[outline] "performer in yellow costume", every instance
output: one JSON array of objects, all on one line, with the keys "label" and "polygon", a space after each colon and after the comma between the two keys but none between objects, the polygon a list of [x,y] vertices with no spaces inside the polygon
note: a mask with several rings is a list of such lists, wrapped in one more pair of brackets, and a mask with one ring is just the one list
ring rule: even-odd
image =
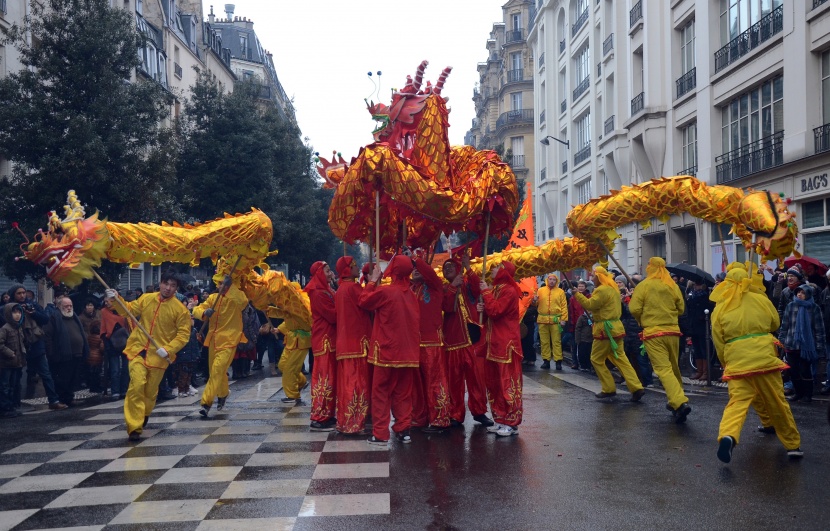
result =
[{"label": "performer in yellow costume", "polygon": [[538,313],[537,321],[541,346],[541,353],[543,361],[541,369],[549,369],[551,358],[555,361],[556,370],[562,370],[562,363],[563,357],[561,339],[561,328],[566,325],[568,318],[567,298],[564,291],[558,287],[558,277],[554,274],[549,274],[546,279],[546,285],[539,289],[535,298],[537,303]]},{"label": "performer in yellow costume", "polygon": [[[125,397],[124,410],[127,431],[131,441],[137,441],[156,403],[159,386],[166,369],[175,360],[176,354],[189,342],[191,327],[190,315],[186,308],[175,296],[179,283],[178,278],[171,272],[166,272],[162,274],[159,293],[148,293],[130,303],[120,298],[121,303],[113,306],[120,315],[128,317],[128,312],[138,317],[140,322],[160,347],[156,349],[147,336],[137,326],[132,332],[123,353],[129,358],[130,383]],[[114,289],[106,289],[107,298],[112,299],[119,296]]]},{"label": "performer in yellow costume", "polygon": [[577,291],[574,295],[578,302],[593,315],[594,323],[592,328],[594,340],[591,353],[591,362],[602,385],[601,392],[596,394],[597,398],[603,399],[616,396],[615,382],[605,363],[608,359],[620,370],[632,395],[631,401],[638,402],[644,394],[643,387],[624,353],[623,339],[626,333],[620,319],[622,310],[619,290],[612,275],[603,267],[597,266],[593,271],[591,279],[596,286],[590,299]]},{"label": "performer in yellow costume", "polygon": [[683,423],[691,410],[682,387],[682,378],[678,364],[679,350],[678,338],[681,334],[678,320],[685,310],[685,302],[677,284],[673,281],[662,258],[651,257],[645,270],[648,276],[635,288],[629,304],[629,310],[643,329],[642,336],[645,351],[666,392],[669,410],[673,412],[676,423]]},{"label": "performer in yellow costume", "polygon": [[192,310],[193,318],[203,320],[207,319],[209,330],[204,342],[209,348],[209,379],[202,394],[200,415],[207,417],[214,400],[218,398],[217,410],[222,410],[229,393],[227,370],[232,362],[237,346],[243,339],[243,331],[242,312],[249,302],[246,296],[233,283],[224,288],[222,275],[217,275],[213,278],[220,290],[212,294],[202,303]]},{"label": "performer in yellow costume", "polygon": [[777,355],[775,337],[771,334],[779,328],[780,320],[776,309],[769,300],[761,286],[749,278],[745,266],[739,264],[729,270],[725,280],[713,290],[709,299],[716,303],[712,316],[712,337],[720,362],[724,368],[723,379],[728,382],[729,401],[725,408],[719,430],[718,458],[725,463],[730,462],[734,446],[738,444],[741,431],[748,409],[752,405],[758,413],[764,426],[772,426],[791,458],[799,458],[803,456],[800,446],[800,437],[789,405],[784,396],[779,372],[788,367]]},{"label": "performer in yellow costume", "polygon": [[[299,406],[305,405],[301,399],[301,391],[307,386],[307,378],[302,372],[303,364],[311,346],[311,327],[295,316],[269,311],[269,316],[285,319],[276,329],[284,335],[284,349],[278,365],[282,375],[282,383],[285,396],[281,401],[285,403],[294,403]],[[299,284],[291,282],[298,292],[304,295]]]}]

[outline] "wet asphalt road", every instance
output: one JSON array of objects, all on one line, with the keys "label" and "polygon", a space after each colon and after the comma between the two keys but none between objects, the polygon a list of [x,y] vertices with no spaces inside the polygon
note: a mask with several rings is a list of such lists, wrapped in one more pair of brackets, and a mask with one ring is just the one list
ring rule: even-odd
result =
[{"label": "wet asphalt road", "polygon": [[[389,454],[389,477],[342,480],[337,493],[390,493],[391,512],[387,515],[300,518],[293,529],[631,529],[642,528],[687,529],[828,529],[830,502],[827,487],[830,476],[830,435],[826,401],[792,405],[806,455],[802,461],[790,461],[776,436],[756,433],[757,417],[750,412],[731,464],[724,465],[715,458],[717,429],[726,398],[725,390],[690,397],[693,410],[686,425],[674,425],[665,407],[665,396],[651,389],[640,404],[630,403],[623,387],[615,402],[596,402],[591,391],[599,388],[596,379],[583,374],[546,372],[537,369],[525,372],[525,415],[518,437],[498,438],[468,420],[466,426],[436,436],[413,432],[413,443],[407,446],[393,441]],[[90,399],[78,409],[29,415],[0,423],[0,453],[26,442],[57,439],[48,433],[91,416],[96,412],[82,410],[99,399]],[[87,465],[83,462],[64,465],[60,473],[68,473]],[[252,379],[235,384],[237,391],[257,384]],[[173,529],[185,527],[144,525],[144,529]],[[257,506],[250,506],[251,517],[257,516]]]}]

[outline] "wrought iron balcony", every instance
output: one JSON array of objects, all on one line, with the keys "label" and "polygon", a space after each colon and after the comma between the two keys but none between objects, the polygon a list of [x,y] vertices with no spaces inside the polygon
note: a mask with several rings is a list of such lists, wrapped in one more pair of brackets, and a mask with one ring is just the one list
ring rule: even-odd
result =
[{"label": "wrought iron balcony", "polygon": [[814,129],[815,149],[815,153],[819,153],[827,151],[830,151],[830,124],[826,124]]},{"label": "wrought iron balcony", "polygon": [[739,35],[714,54],[715,62],[715,73],[719,72],[745,55],[783,30],[783,5],[774,10],[748,29]]},{"label": "wrought iron balcony", "polygon": [[716,181],[720,184],[736,180],[771,167],[783,164],[783,143],[784,131],[780,131],[774,134],[753,142],[717,157],[716,158]]},{"label": "wrought iron balcony", "polygon": [[538,60],[538,66],[541,68],[545,63],[545,56],[544,52],[542,52],[539,57]]},{"label": "wrought iron balcony", "polygon": [[633,28],[637,22],[643,18],[642,5],[642,0],[640,0],[634,5],[630,11],[630,28]]},{"label": "wrought iron balcony", "polygon": [[606,135],[609,134],[615,130],[615,115],[611,115],[606,121],[605,119],[604,128],[604,132]]},{"label": "wrought iron balcony", "polygon": [[813,0],[813,9],[817,8],[819,6],[824,3],[828,1],[829,0]]},{"label": "wrought iron balcony", "polygon": [[614,49],[613,40],[614,35],[612,32],[605,40],[603,43],[603,55],[606,55]]},{"label": "wrought iron balcony", "polygon": [[543,110],[540,114],[539,116],[540,120],[540,124],[544,124],[546,119],[546,112]]},{"label": "wrought iron balcony", "polygon": [[512,155],[508,162],[511,168],[525,168],[525,155]]},{"label": "wrought iron balcony", "polygon": [[587,77],[581,81],[573,91],[573,100],[576,101],[581,95],[587,91],[590,85],[590,80],[589,76],[585,76]]},{"label": "wrought iron balcony", "polygon": [[697,165],[695,165],[688,168],[682,170],[677,173],[677,175],[688,175],[693,177],[696,176],[697,169]]},{"label": "wrought iron balcony", "polygon": [[559,52],[560,54],[564,53],[566,47],[566,43],[565,39],[562,39],[559,44]]},{"label": "wrought iron balcony", "polygon": [[644,109],[644,92],[642,92],[636,96],[631,101],[631,116],[636,115]]},{"label": "wrought iron balcony", "polygon": [[587,8],[580,13],[574,22],[572,28],[572,37],[576,35],[583,26],[584,26],[588,19],[589,13]]},{"label": "wrought iron balcony", "polygon": [[183,74],[183,70],[181,66],[177,63],[174,62],[174,74],[178,79],[182,79]]},{"label": "wrought iron balcony", "polygon": [[566,159],[565,161],[563,161],[561,165],[563,174],[567,173],[568,167],[568,163]]},{"label": "wrought iron balcony", "polygon": [[678,79],[676,80],[677,98],[679,98],[690,91],[696,87],[696,67],[690,70]]},{"label": "wrought iron balcony", "polygon": [[563,114],[566,112],[567,108],[567,101],[566,99],[562,101],[560,105],[560,113]]},{"label": "wrought iron balcony", "polygon": [[574,164],[575,166],[586,160],[590,158],[591,152],[591,147],[590,143],[578,151],[574,155]]},{"label": "wrought iron balcony", "polygon": [[512,110],[501,114],[497,120],[496,125],[497,130],[508,125],[526,123],[532,124],[534,119],[534,113],[533,109],[523,109],[519,110]]},{"label": "wrought iron balcony", "polygon": [[517,29],[515,30],[507,31],[505,37],[505,44],[524,41],[525,39],[525,30],[521,29]]},{"label": "wrought iron balcony", "polygon": [[507,71],[507,82],[509,83],[523,81],[524,79],[524,69],[515,69]]}]

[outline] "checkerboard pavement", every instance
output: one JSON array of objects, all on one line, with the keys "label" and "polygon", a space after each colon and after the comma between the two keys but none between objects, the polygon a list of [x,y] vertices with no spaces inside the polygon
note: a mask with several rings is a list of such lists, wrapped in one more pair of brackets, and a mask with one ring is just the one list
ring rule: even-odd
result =
[{"label": "checkerboard pavement", "polygon": [[47,439],[23,443],[0,454],[0,530],[22,530],[68,528],[88,530],[113,529],[270,529],[312,528],[314,517],[353,517],[390,514],[389,449],[367,445],[364,437],[347,437],[334,433],[309,432],[309,408],[283,405],[279,378],[266,378],[253,386],[231,394],[225,409],[204,420],[198,414],[198,396],[160,403],[153,412],[140,442],[127,441],[121,402],[109,402],[84,409],[85,420],[50,432]]}]

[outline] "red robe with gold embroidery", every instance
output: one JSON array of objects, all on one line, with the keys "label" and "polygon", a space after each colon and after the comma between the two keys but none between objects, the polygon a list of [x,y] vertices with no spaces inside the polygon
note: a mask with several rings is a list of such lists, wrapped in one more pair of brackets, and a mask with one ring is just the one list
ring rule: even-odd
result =
[{"label": "red robe with gold embroidery", "polygon": [[311,420],[323,423],[334,418],[336,393],[335,389],[336,377],[334,356],[336,336],[336,311],[333,292],[324,271],[326,262],[315,262],[311,268],[312,277],[305,289],[309,296],[312,315],[312,329],[311,334],[312,352],[315,357],[312,373],[311,393],[312,400]]},{"label": "red robe with gold embroidery", "polygon": [[337,396],[337,430],[342,433],[359,433],[364,429],[369,407],[369,401],[371,392],[369,368],[367,360],[368,347],[372,324],[371,313],[359,307],[358,302],[363,289],[348,272],[338,267],[338,272],[340,276],[339,287],[335,295],[335,304],[338,321],[336,350]]}]

